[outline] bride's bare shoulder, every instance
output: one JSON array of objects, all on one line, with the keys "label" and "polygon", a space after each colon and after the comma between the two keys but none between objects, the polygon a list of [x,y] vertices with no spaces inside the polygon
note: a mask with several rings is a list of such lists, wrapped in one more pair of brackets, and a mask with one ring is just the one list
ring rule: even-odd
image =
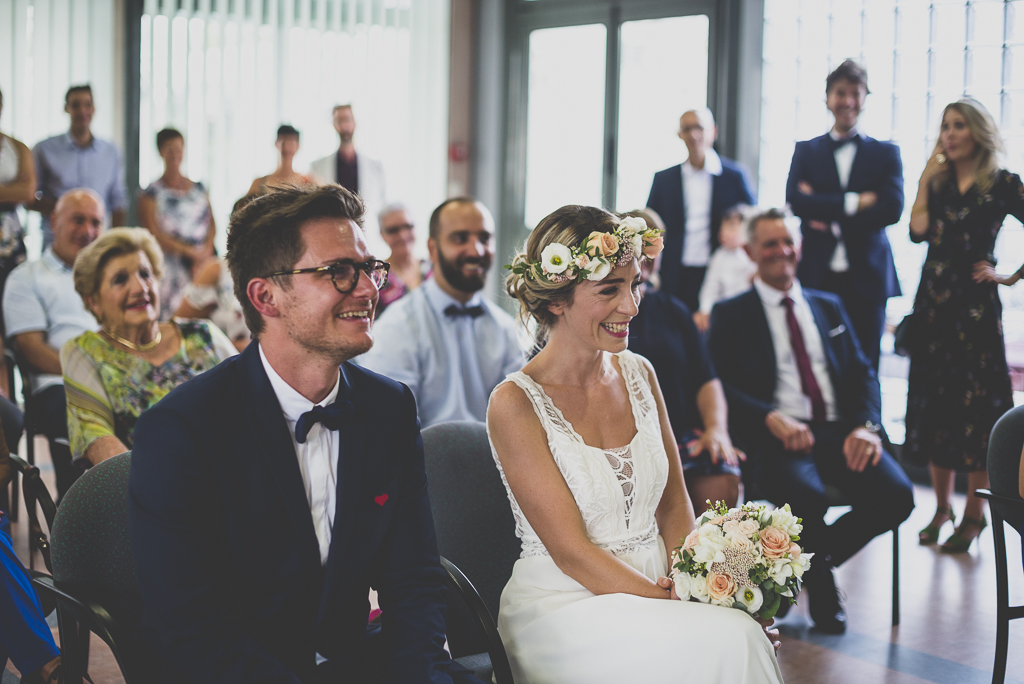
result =
[{"label": "bride's bare shoulder", "polygon": [[514,381],[508,381],[499,385],[493,392],[490,399],[487,416],[488,422],[492,427],[502,427],[510,421],[522,420],[523,416],[532,415],[533,411],[531,401],[525,390]]}]

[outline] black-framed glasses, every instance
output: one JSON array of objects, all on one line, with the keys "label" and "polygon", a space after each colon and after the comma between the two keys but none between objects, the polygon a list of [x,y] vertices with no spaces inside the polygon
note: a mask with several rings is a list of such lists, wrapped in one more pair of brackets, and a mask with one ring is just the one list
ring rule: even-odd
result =
[{"label": "black-framed glasses", "polygon": [[380,260],[371,260],[361,263],[348,260],[342,260],[326,266],[283,271],[270,274],[264,277],[271,277],[309,273],[326,273],[330,275],[335,289],[342,294],[351,293],[357,286],[361,271],[365,273],[378,290],[384,287],[388,279],[390,264]]}]

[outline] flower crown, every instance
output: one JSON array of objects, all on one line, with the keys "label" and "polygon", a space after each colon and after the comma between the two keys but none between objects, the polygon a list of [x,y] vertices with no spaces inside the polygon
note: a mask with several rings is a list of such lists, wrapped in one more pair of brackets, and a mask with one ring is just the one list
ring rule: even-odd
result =
[{"label": "flower crown", "polygon": [[647,258],[653,260],[663,249],[662,231],[650,228],[643,219],[627,215],[612,233],[594,231],[575,248],[559,243],[548,244],[543,250],[539,261],[530,261],[523,255],[504,267],[526,278],[541,279],[554,283],[563,283],[575,280],[580,281],[584,279],[595,281],[603,280],[615,267],[626,264],[633,258]]}]

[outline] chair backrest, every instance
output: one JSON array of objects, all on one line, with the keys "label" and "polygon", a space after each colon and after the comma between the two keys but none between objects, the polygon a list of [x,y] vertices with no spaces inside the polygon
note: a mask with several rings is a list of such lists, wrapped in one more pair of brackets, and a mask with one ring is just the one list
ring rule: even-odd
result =
[{"label": "chair backrest", "polygon": [[[423,431],[428,486],[434,523],[437,532],[439,552],[462,570],[476,588],[492,616],[496,619],[501,592],[511,576],[513,564],[520,557],[521,545],[515,534],[515,523],[507,495],[492,457],[485,427],[482,423],[461,421],[434,425]],[[461,620],[458,615],[450,615],[448,636],[454,655],[458,647]]]},{"label": "chair backrest", "polygon": [[[989,441],[987,463],[991,491],[996,494],[1019,500],[1019,471],[1022,448],[1024,448],[1024,405],[1010,410],[999,419],[993,428]],[[994,500],[991,505],[996,508],[1000,515],[1016,529],[1020,531],[1024,516],[1019,511]]]},{"label": "chair backrest", "polygon": [[[31,465],[19,457],[12,454],[9,458],[22,475],[22,491],[29,521],[30,541],[31,548],[40,550],[47,570],[52,573],[52,566],[50,550],[50,543],[47,535],[52,532],[56,513],[56,507],[52,496],[41,478],[38,467]],[[45,524],[45,531],[38,515],[41,510]],[[30,557],[30,567],[33,567],[34,557]]]},{"label": "chair backrest", "polygon": [[130,632],[141,618],[141,598],[138,591],[127,523],[127,492],[131,453],[127,452],[103,462],[85,472],[68,491],[58,508],[51,533],[51,555],[55,582],[69,584],[85,588],[91,596],[100,601],[115,620]]}]

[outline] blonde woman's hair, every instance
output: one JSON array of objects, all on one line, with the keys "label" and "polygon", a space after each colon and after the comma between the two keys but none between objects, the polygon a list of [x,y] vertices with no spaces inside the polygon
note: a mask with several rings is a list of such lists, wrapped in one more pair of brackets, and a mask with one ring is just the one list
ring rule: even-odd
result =
[{"label": "blonde woman's hair", "polygon": [[87,308],[92,312],[89,301],[99,290],[104,268],[111,259],[119,256],[141,252],[145,254],[150,262],[154,277],[158,282],[163,276],[163,256],[162,251],[153,235],[145,228],[122,228],[108,230],[78,253],[73,268],[73,280],[76,292],[80,295]]},{"label": "blonde woman's hair", "polygon": [[[619,225],[621,217],[600,208],[576,205],[567,205],[555,211],[540,221],[527,240],[525,251],[517,254],[512,261],[512,265],[540,262],[542,252],[551,242],[573,247],[578,245],[593,232],[612,233]],[[508,295],[519,302],[519,320],[528,329],[533,329],[534,353],[542,349],[557,318],[550,310],[550,306],[571,303],[577,283],[575,280],[561,283],[554,283],[540,277],[529,277],[511,272],[505,279],[505,290]]]},{"label": "blonde woman's hair", "polygon": [[[1005,151],[1003,140],[992,116],[982,104],[972,98],[965,98],[945,106],[940,122],[950,110],[955,111],[963,116],[976,146],[975,155],[977,163],[975,174],[975,182],[982,193],[989,192],[999,169],[999,158]],[[944,169],[933,178],[931,189],[936,190],[948,181],[952,172],[951,164],[946,164]]]}]

